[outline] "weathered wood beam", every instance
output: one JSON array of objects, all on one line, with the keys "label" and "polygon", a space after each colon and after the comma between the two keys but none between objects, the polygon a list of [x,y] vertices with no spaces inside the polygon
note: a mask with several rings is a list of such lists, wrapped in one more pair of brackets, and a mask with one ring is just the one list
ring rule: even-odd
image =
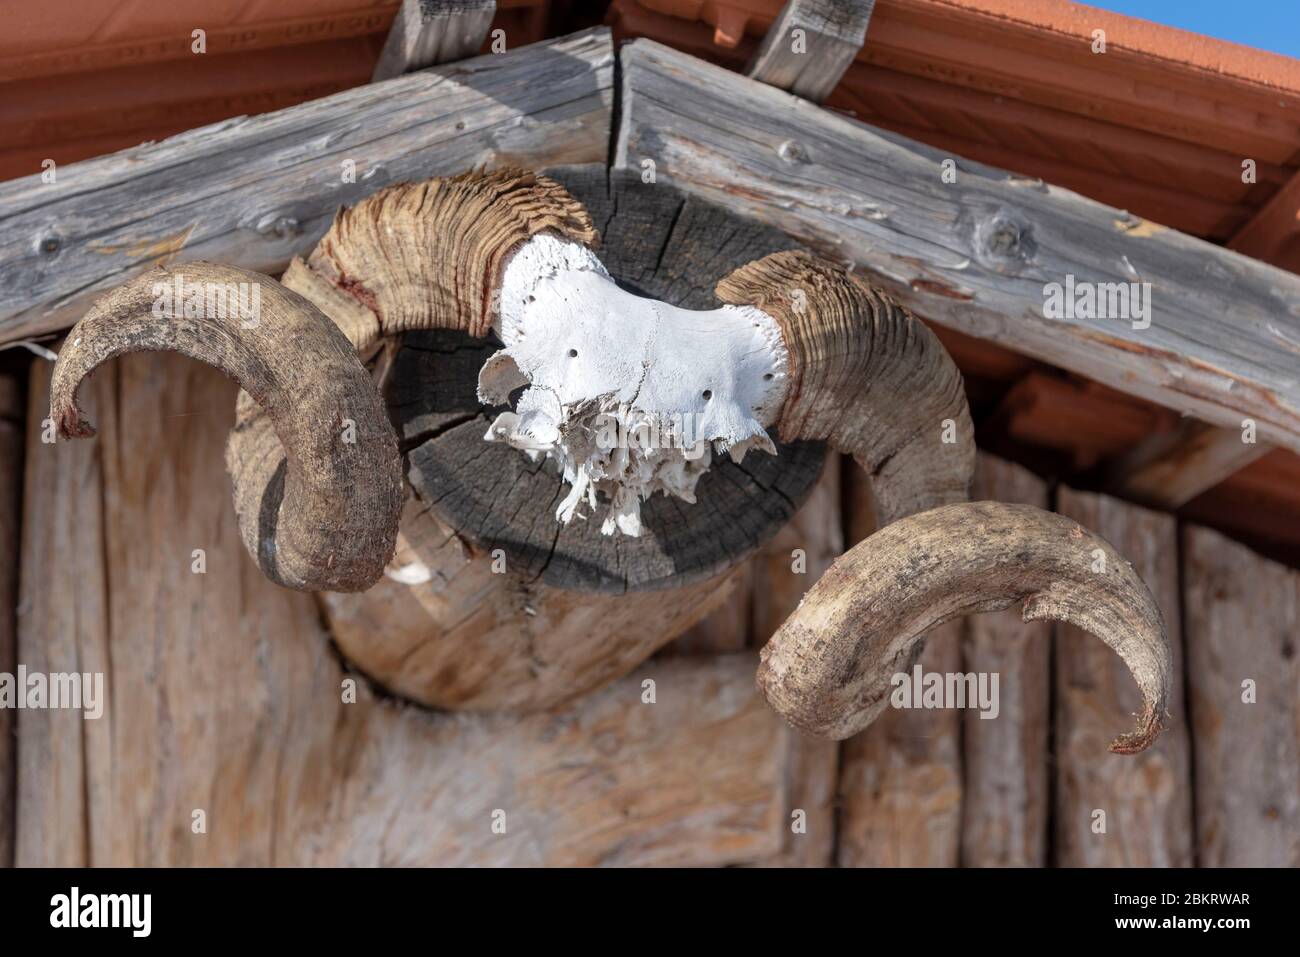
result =
[{"label": "weathered wood beam", "polygon": [[[850,261],[909,307],[928,318],[1220,425],[1239,427],[1244,416],[1257,420],[1260,439],[1300,450],[1300,277],[1034,180],[966,161],[860,123],[653,42],[640,39],[621,48],[622,95],[616,165],[654,172],[666,182],[767,221]],[[1149,326],[1141,319],[1045,318],[1049,285],[1129,283],[1150,283],[1137,288],[1151,308]]]},{"label": "weathered wood beam", "polygon": [[821,102],[833,91],[863,45],[875,0],[787,0],[779,16],[769,29],[747,70],[748,76],[815,102]]},{"label": "weathered wood beam", "polygon": [[608,30],[599,28],[562,38],[404,76],[261,116],[237,118],[129,150],[61,168],[54,184],[33,176],[0,184],[0,343],[72,325],[98,295],[156,262],[206,259],[274,273],[314,246],[338,208],[391,183],[463,171],[478,164],[539,166],[604,161],[608,150],[614,55]]},{"label": "weathered wood beam", "polygon": [[1197,865],[1209,867],[1300,867],[1300,656],[1297,652],[1297,623],[1300,619],[1300,572],[1265,559],[1245,547],[1209,529],[1189,525],[1184,529],[1182,554],[1187,655],[1187,681],[1194,759]]},{"label": "weathered wood beam", "polygon": [[1157,508],[1176,509],[1264,455],[1272,448],[1264,443],[1243,441],[1244,430],[1210,425],[1189,419],[1174,431],[1154,434],[1108,468],[1107,486],[1116,494]]},{"label": "weathered wood beam", "polygon": [[403,0],[372,75],[372,82],[382,81],[416,70],[473,56],[481,48],[496,11],[496,0]]}]

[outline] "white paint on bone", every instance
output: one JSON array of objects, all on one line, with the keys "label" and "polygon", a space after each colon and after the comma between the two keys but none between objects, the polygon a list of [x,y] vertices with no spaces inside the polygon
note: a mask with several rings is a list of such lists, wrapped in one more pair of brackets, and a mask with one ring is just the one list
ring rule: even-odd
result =
[{"label": "white paint on bone", "polygon": [[506,348],[488,359],[479,375],[479,398],[486,403],[503,404],[514,390],[526,386],[513,412],[499,414],[484,439],[505,442],[536,458],[555,460],[571,489],[557,510],[557,520],[568,524],[585,503],[594,513],[600,491],[611,500],[601,531],[640,535],[640,502],[658,490],[693,503],[696,484],[716,453],[729,452],[738,462],[750,447],[776,454],[765,427],[775,421],[786,391],[788,357],[777,322],[759,309],[744,306],[692,312],[621,290],[591,250],[548,233],[526,241],[511,257],[504,269],[497,330]]}]

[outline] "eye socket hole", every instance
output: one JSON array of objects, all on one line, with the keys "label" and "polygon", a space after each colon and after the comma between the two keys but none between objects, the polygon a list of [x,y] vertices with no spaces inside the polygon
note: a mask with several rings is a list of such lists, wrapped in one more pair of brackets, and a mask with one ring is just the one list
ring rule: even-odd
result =
[{"label": "eye socket hole", "polygon": [[774,378],[774,374],[770,372],[764,374],[763,379],[769,381]]},{"label": "eye socket hole", "polygon": [[707,389],[702,393],[704,400],[711,400],[712,396],[712,391]]},{"label": "eye socket hole", "polygon": [[577,357],[578,353],[576,349],[569,349],[569,356],[573,358]]}]

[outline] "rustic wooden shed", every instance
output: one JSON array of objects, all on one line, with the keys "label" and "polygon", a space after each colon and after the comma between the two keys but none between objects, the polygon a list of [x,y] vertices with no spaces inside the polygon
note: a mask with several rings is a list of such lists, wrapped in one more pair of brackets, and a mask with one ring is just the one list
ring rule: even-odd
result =
[{"label": "rustic wooden shed", "polygon": [[[0,609],[0,670],[104,672],[110,696],[104,721],[65,711],[0,710],[0,862],[81,865],[236,864],[1293,865],[1300,863],[1300,458],[1300,226],[1300,64],[1053,0],[926,0],[705,4],[615,0],[598,26],[491,53],[492,3],[411,3],[349,89],[261,115],[243,116],[43,174],[35,152],[9,158],[28,175],[0,184],[0,343],[47,348],[104,292],[158,262],[222,261],[278,276],[321,238],[336,211],[392,183],[509,165],[548,170],[593,212],[611,273],[646,294],[698,309],[710,305],[715,281],[757,255],[802,244],[847,263],[930,323],[963,371],[981,450],[972,497],[1050,508],[1099,533],[1132,561],[1163,611],[1177,671],[1168,729],[1140,756],[1107,755],[1104,744],[1141,699],[1120,659],[1077,630],[1006,611],[948,622],[928,641],[925,670],[998,672],[1003,693],[998,721],[967,710],[893,711],[842,744],[799,735],[754,690],[755,655],[834,558],[876,528],[869,480],[838,454],[796,449],[674,525],[695,565],[604,555],[594,533],[512,540],[480,502],[438,494],[516,467],[506,454],[474,467],[482,413],[451,364],[483,361],[438,338],[408,342],[393,360],[390,403],[415,484],[457,517],[454,534],[398,547],[438,556],[446,590],[386,579],[361,596],[290,593],[264,580],[241,546],[222,455],[238,387],[209,368],[173,355],[135,354],[103,368],[83,392],[101,430],[94,442],[49,442],[50,362],[17,348],[0,356]],[[1151,283],[1151,323],[1044,316],[1044,286],[1068,275],[1083,283]],[[504,543],[523,565],[488,623],[455,614],[484,583],[461,569]],[[521,503],[542,494],[544,477],[508,472]],[[681,587],[649,617],[644,583]],[[791,30],[802,30],[811,55],[785,56]],[[731,568],[718,557],[755,553]]]}]

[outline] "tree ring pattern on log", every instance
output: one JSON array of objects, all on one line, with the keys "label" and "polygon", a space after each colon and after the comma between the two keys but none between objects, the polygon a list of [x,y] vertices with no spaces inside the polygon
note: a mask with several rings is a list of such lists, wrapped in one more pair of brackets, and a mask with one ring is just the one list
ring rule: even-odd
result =
[{"label": "tree ring pattern on log", "polygon": [[[777,443],[778,456],[752,451],[740,465],[721,455],[700,481],[695,504],[656,494],[643,504],[643,536],[601,535],[599,515],[560,526],[554,512],[567,488],[554,468],[543,462],[533,463],[517,449],[483,440],[496,411],[480,406],[475,393],[479,368],[501,344],[447,331],[422,331],[404,336],[388,381],[389,409],[407,457],[407,475],[416,497],[474,548],[487,553],[502,549],[508,571],[556,588],[609,592],[675,588],[717,575],[759,549],[793,516],[819,475],[825,452],[822,442]],[[785,233],[627,173],[611,173],[602,166],[578,166],[548,170],[587,206],[603,237],[598,253],[614,278],[631,291],[690,309],[716,308],[715,283],[741,265],[775,251],[798,247]]]}]

